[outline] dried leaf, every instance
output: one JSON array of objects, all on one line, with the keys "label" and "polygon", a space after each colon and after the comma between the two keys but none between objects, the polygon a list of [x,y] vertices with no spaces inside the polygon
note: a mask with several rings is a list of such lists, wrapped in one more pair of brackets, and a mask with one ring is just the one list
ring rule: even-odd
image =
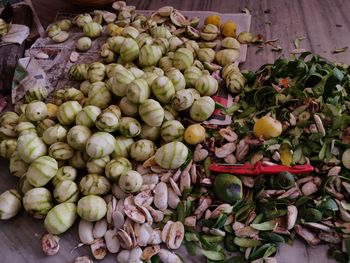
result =
[{"label": "dried leaf", "polygon": [[251,42],[253,44],[260,44],[264,42],[264,37],[260,34],[259,34],[254,37],[253,38]]},{"label": "dried leaf", "polygon": [[336,48],[331,52],[335,54],[336,53],[340,53],[345,52],[348,48],[348,46],[344,46],[346,47],[338,48]]},{"label": "dried leaf", "polygon": [[300,47],[300,43],[303,42],[301,41],[305,39],[305,37],[297,36],[296,37],[294,40],[294,45],[296,49],[299,49]]},{"label": "dried leaf", "polygon": [[250,10],[246,7],[242,9],[241,12],[247,14],[247,15],[251,15],[251,14]]},{"label": "dried leaf", "polygon": [[275,45],[277,46],[273,46],[271,50],[273,51],[277,51],[276,52],[282,51],[282,47],[279,45]]}]

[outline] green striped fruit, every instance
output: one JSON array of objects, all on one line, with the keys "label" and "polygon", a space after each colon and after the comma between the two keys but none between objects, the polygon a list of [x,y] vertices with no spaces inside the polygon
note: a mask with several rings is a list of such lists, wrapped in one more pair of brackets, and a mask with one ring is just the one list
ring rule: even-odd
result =
[{"label": "green striped fruit", "polygon": [[71,166],[63,166],[59,168],[55,176],[51,181],[51,182],[55,187],[59,182],[63,181],[68,180],[74,181],[76,179],[77,173],[77,169]]},{"label": "green striped fruit", "polygon": [[164,122],[166,121],[175,120],[178,116],[178,112],[172,108],[170,104],[163,106],[164,112]]},{"label": "green striped fruit", "polygon": [[45,119],[37,123],[36,129],[37,131],[37,135],[41,137],[42,136],[43,136],[44,131],[48,129],[50,127],[54,127],[52,126],[56,125],[55,121],[54,121],[50,119]]},{"label": "green striped fruit", "polygon": [[40,101],[33,101],[28,104],[25,110],[25,115],[27,119],[34,122],[36,121],[40,121],[46,118],[48,113],[47,107],[45,103]]},{"label": "green striped fruit", "polygon": [[69,159],[69,165],[77,169],[83,169],[86,167],[86,163],[90,157],[89,156],[86,152],[85,150],[81,151],[75,151],[71,159]]},{"label": "green striped fruit", "polygon": [[53,104],[57,105],[55,106],[60,106],[61,104],[65,102],[65,90],[61,89],[57,90],[56,90],[53,95]]},{"label": "green striped fruit", "polygon": [[129,160],[124,157],[117,157],[108,162],[105,168],[105,174],[107,178],[111,181],[118,181],[120,176],[128,171],[132,169],[132,165]]},{"label": "green striped fruit", "polygon": [[171,101],[171,106],[174,110],[178,111],[182,111],[190,108],[192,105],[194,101],[193,93],[188,89],[184,89],[176,92]]},{"label": "green striped fruit", "polygon": [[57,161],[49,156],[41,156],[35,160],[31,163],[26,174],[27,178],[27,179],[30,183],[31,184],[36,187],[40,187],[46,185],[56,174],[58,170],[58,166]]},{"label": "green striped fruit", "polygon": [[92,42],[91,38],[87,37],[81,37],[76,41],[76,45],[75,46],[77,50],[81,52],[85,52],[89,50],[92,46]]},{"label": "green striped fruit", "polygon": [[108,107],[112,99],[111,94],[104,82],[94,82],[96,83],[92,83],[89,92],[88,97],[87,104],[90,105],[96,106],[102,109]]},{"label": "green striped fruit", "polygon": [[70,180],[66,180],[58,183],[55,187],[53,193],[53,195],[55,199],[58,203],[70,202],[74,203],[78,201],[79,197],[79,189],[76,183]]},{"label": "green striped fruit", "polygon": [[50,233],[56,235],[62,234],[63,233],[67,231],[74,223],[77,217],[77,206],[73,203],[62,203],[53,207],[48,213],[44,221],[44,225],[46,230]]},{"label": "green striped fruit", "polygon": [[73,18],[73,24],[77,25],[79,28],[83,28],[85,24],[93,22],[93,20],[90,14],[86,13],[82,14],[80,14]]},{"label": "green striped fruit", "polygon": [[157,27],[152,27],[150,30],[150,32],[153,38],[162,38],[169,39],[172,35],[170,31],[164,26],[155,26]]},{"label": "green striped fruit", "polygon": [[214,61],[215,57],[215,51],[213,49],[209,48],[199,48],[201,49],[197,50],[197,58],[202,62],[208,62],[210,63]]},{"label": "green striped fruit", "polygon": [[27,172],[29,165],[21,159],[17,151],[15,151],[10,159],[9,169],[11,174],[19,178],[20,178]]},{"label": "green striped fruit", "polygon": [[145,72],[142,76],[141,78],[145,80],[149,86],[151,86],[154,80],[158,78],[159,77],[156,73],[152,72]]},{"label": "green striped fruit", "polygon": [[147,66],[149,67],[144,67],[143,70],[145,73],[149,72],[157,74],[159,76],[164,76],[164,72],[161,68],[154,66]]},{"label": "green striped fruit", "polygon": [[205,96],[200,98],[195,101],[194,102],[190,109],[190,117],[195,121],[201,122],[207,120],[213,113],[215,109],[215,102],[212,98],[208,96]]},{"label": "green striped fruit", "polygon": [[135,39],[136,39],[139,34],[139,32],[135,27],[131,26],[126,26],[123,30],[122,35],[125,37],[129,37]]},{"label": "green striped fruit", "polygon": [[121,47],[123,44],[126,38],[122,36],[113,36],[108,38],[107,41],[109,47],[113,52],[118,53],[120,52]]},{"label": "green striped fruit", "polygon": [[141,131],[141,125],[135,118],[129,117],[122,117],[118,128],[119,133],[123,136],[130,137],[135,137],[139,135]]},{"label": "green striped fruit", "polygon": [[37,135],[29,134],[27,135],[23,135],[18,138],[17,143],[17,151],[21,159],[27,163],[30,163],[39,157],[45,155],[47,151],[47,148],[45,144]]},{"label": "green striped fruit", "polygon": [[194,60],[193,55],[193,54],[189,49],[185,48],[180,48],[175,52],[173,60],[174,67],[181,71],[182,71],[188,68],[192,65]]},{"label": "green striped fruit", "polygon": [[81,218],[88,221],[92,222],[97,221],[101,219],[106,215],[107,211],[107,207],[106,203],[103,198],[100,197],[95,195],[89,195],[82,198],[78,201],[77,210],[78,213]]},{"label": "green striped fruit", "polygon": [[134,193],[140,190],[141,187],[143,182],[143,179],[140,173],[139,173],[136,171],[130,170],[120,176],[118,184],[119,186],[124,192],[129,193]]},{"label": "green striped fruit", "polygon": [[231,72],[230,75],[227,76],[226,81],[226,85],[228,89],[231,93],[237,93],[241,92],[245,85],[246,80],[242,73],[240,72]]},{"label": "green striped fruit", "polygon": [[96,132],[91,136],[87,142],[86,147],[86,151],[89,156],[93,158],[100,158],[109,155],[114,151],[115,147],[115,139],[111,134],[104,132]]},{"label": "green striped fruit", "polygon": [[81,193],[84,195],[102,195],[106,194],[110,191],[111,187],[111,185],[108,179],[104,176],[97,174],[88,174],[82,178],[79,184],[79,188]]},{"label": "green striped fruit", "polygon": [[148,33],[142,32],[144,33],[139,34],[136,39],[136,43],[137,42],[140,49],[145,45],[152,45],[153,43],[153,39]]},{"label": "green striped fruit", "polygon": [[100,108],[96,106],[91,105],[89,106],[85,106],[82,110],[78,112],[76,116],[75,121],[77,125],[81,125],[85,126],[89,128],[93,127],[98,116],[101,112],[101,110]]},{"label": "green striped fruit", "polygon": [[106,85],[111,92],[117,96],[122,97],[126,96],[127,89],[127,85],[135,79],[134,75],[128,70],[124,68],[119,71],[115,73],[115,75],[108,80]]},{"label": "green striped fruit", "polygon": [[95,124],[97,129],[101,131],[108,132],[113,132],[117,130],[119,125],[119,119],[118,115],[111,111],[103,111],[97,118]]},{"label": "green striped fruit", "polygon": [[148,99],[143,103],[139,106],[139,114],[141,118],[147,125],[152,126],[158,127],[162,124],[164,117],[164,110],[158,101],[152,99]]},{"label": "green striped fruit", "polygon": [[52,145],[54,143],[58,142],[62,142],[66,141],[67,131],[62,125],[58,124],[54,125],[55,126],[50,127],[44,131],[42,138],[44,142],[48,145]]},{"label": "green striped fruit", "polygon": [[162,57],[159,61],[158,64],[158,66],[164,71],[165,71],[169,70],[173,68],[173,63],[171,58],[167,56]]},{"label": "green striped fruit", "polygon": [[146,124],[142,124],[141,131],[140,135],[139,133],[139,138],[143,139],[152,140],[150,141],[155,141],[159,138],[160,132],[160,127],[150,126]]},{"label": "green striped fruit", "polygon": [[144,73],[144,71],[140,69],[135,66],[130,66],[132,67],[128,67],[129,71],[133,73],[131,74],[133,74],[135,78],[141,78]]},{"label": "green striped fruit", "polygon": [[137,43],[134,39],[130,38],[126,38],[122,45],[120,49],[120,56],[123,62],[131,62],[137,58],[138,58],[139,54],[139,48]]},{"label": "green striped fruit", "polygon": [[111,63],[105,66],[107,78],[111,78],[112,77],[119,71],[125,69],[125,67],[119,64],[115,63]]},{"label": "green striped fruit", "polygon": [[172,35],[169,40],[169,49],[170,51],[174,51],[180,47],[183,43],[183,42],[178,36]]},{"label": "green striped fruit", "polygon": [[239,57],[240,52],[238,51],[240,50],[232,49],[223,49],[219,51],[218,51],[215,56],[215,59],[218,64],[222,66],[226,66],[226,65],[234,63]]},{"label": "green striped fruit", "polygon": [[90,23],[87,23],[83,26],[83,30],[84,36],[92,38],[96,38],[100,36],[102,33],[102,27],[99,23],[93,22],[88,22]]},{"label": "green striped fruit", "polygon": [[59,121],[62,125],[70,125],[74,124],[77,113],[82,110],[82,108],[80,104],[76,101],[69,101],[64,103],[58,107],[57,116],[57,117]]},{"label": "green striped fruit", "polygon": [[96,82],[100,82],[104,80],[105,76],[105,65],[99,62],[94,62],[89,65],[87,72],[87,79],[92,83]]},{"label": "green striped fruit", "polygon": [[24,194],[30,190],[34,188],[28,181],[26,177],[26,174],[23,174],[20,179],[19,182],[19,188],[22,194]]},{"label": "green striped fruit", "polygon": [[142,139],[135,142],[131,145],[130,153],[130,157],[135,160],[140,162],[144,161],[148,159],[155,154],[156,150],[156,146],[154,142],[150,140],[144,139]]},{"label": "green striped fruit", "polygon": [[31,87],[26,91],[25,95],[25,99],[27,103],[29,103],[35,101],[43,101],[47,98],[48,94],[48,91],[46,87],[42,86],[37,84],[37,85]]},{"label": "green striped fruit", "polygon": [[106,164],[110,161],[110,157],[108,156],[104,156],[106,157],[98,158],[90,158],[86,165],[86,168],[89,174],[104,174]]},{"label": "green striped fruit", "polygon": [[171,68],[165,72],[165,74],[172,82],[174,86],[176,92],[177,91],[187,88],[186,87],[186,81],[184,76],[179,69]]},{"label": "green striped fruit", "polygon": [[[78,65],[74,65],[70,68],[68,73],[70,78],[73,80],[79,81],[83,81],[87,79],[87,73],[89,65],[85,64],[76,64]],[[55,104],[57,105],[56,102]]]},{"label": "green striped fruit", "polygon": [[64,142],[56,142],[50,146],[48,151],[50,156],[55,159],[58,160],[68,160],[73,157],[74,153],[74,149],[71,146]]},{"label": "green striped fruit", "polygon": [[134,117],[138,115],[139,108],[139,104],[132,103],[132,102],[127,99],[127,97],[123,97],[120,101],[119,106],[121,110],[123,115],[127,116]]},{"label": "green striped fruit", "polygon": [[157,38],[156,40],[155,38],[154,45],[157,46],[161,51],[161,56],[165,55],[167,52],[169,48],[169,41],[165,38]]},{"label": "green striped fruit", "polygon": [[127,93],[126,95],[128,100],[133,103],[137,104],[142,103],[147,99],[150,97],[151,93],[150,87],[148,85],[147,81],[141,78],[137,79],[136,79],[127,85]]},{"label": "green striped fruit", "polygon": [[139,63],[142,67],[149,66],[155,66],[162,57],[162,52],[161,50],[158,46],[154,45],[145,45],[140,49],[139,58]]},{"label": "green striped fruit", "polygon": [[192,66],[188,68],[184,71],[184,77],[186,82],[186,86],[189,88],[191,88],[195,87],[195,84],[198,79],[203,75],[202,71],[198,68],[194,66]]},{"label": "green striped fruit", "polygon": [[74,126],[68,131],[67,136],[67,142],[73,149],[78,150],[84,150],[87,142],[90,137],[92,134],[92,133],[89,128],[85,127],[87,126],[78,125],[76,126]]},{"label": "green striped fruit", "polygon": [[188,148],[181,142],[171,142],[164,145],[160,148],[157,151],[155,155],[155,162],[160,166],[165,169],[176,169],[180,167],[186,161],[188,154]]},{"label": "green striped fruit", "polygon": [[5,139],[1,141],[0,142],[0,156],[6,159],[10,159],[13,154],[15,153],[17,146],[17,140],[15,139]]},{"label": "green striped fruit", "polygon": [[17,124],[19,120],[19,117],[17,113],[10,111],[3,113],[1,117],[0,118],[0,124],[1,126],[7,124]]},{"label": "green striped fruit", "polygon": [[170,120],[165,122],[164,122],[160,130],[160,135],[162,139],[164,142],[181,141],[183,140],[183,136],[185,129],[184,127],[179,121],[175,120]]},{"label": "green striped fruit", "polygon": [[202,75],[195,83],[195,88],[201,95],[202,96],[211,96],[215,94],[217,92],[218,88],[218,83],[216,79],[209,75]]},{"label": "green striped fruit", "polygon": [[16,129],[18,136],[29,134],[36,134],[36,127],[30,122],[25,121],[17,124]]},{"label": "green striped fruit", "polygon": [[110,112],[117,116],[119,120],[122,116],[122,113],[120,107],[117,105],[112,105],[114,104],[110,105],[105,109],[104,108],[103,113],[108,112]]},{"label": "green striped fruit", "polygon": [[53,206],[53,202],[52,197],[50,191],[43,187],[38,187],[40,188],[35,188],[28,190],[25,194],[23,198],[23,206],[26,212],[30,215],[37,219],[41,219],[45,218],[45,217]]},{"label": "green striped fruit", "polygon": [[57,35],[61,32],[61,28],[56,24],[53,24],[49,26],[48,27],[46,31],[47,36],[51,38],[52,38]]},{"label": "green striped fruit", "polygon": [[171,81],[168,77],[164,76],[161,76],[154,80],[151,87],[152,88],[152,92],[154,95],[160,102],[165,104],[170,102],[170,101],[172,97],[175,93],[175,89]]},{"label": "green striped fruit", "polygon": [[17,215],[19,212],[22,206],[21,197],[17,190],[13,189],[11,189],[4,192],[0,195],[0,220],[6,220],[11,218]]},{"label": "green striped fruit", "polygon": [[67,101],[78,101],[79,103],[84,100],[85,96],[82,91],[79,90],[75,88],[69,88],[65,90],[64,96],[64,100]]},{"label": "green striped fruit", "polygon": [[222,78],[226,80],[226,78],[234,72],[240,72],[240,71],[237,64],[235,63],[234,63],[226,65],[222,70],[221,73]]},{"label": "green striped fruit", "polygon": [[116,143],[115,144],[115,148],[113,154],[112,152],[112,157],[114,158],[119,157],[123,157],[127,158],[129,156],[131,145],[133,144],[134,140],[131,138],[130,138],[123,136],[117,136],[115,139]]}]

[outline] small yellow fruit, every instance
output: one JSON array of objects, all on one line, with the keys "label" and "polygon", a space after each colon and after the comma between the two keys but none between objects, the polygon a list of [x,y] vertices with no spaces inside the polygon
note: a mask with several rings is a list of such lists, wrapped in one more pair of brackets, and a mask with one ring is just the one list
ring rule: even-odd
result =
[{"label": "small yellow fruit", "polygon": [[290,149],[288,144],[286,143],[282,143],[279,150],[280,154],[280,159],[282,164],[287,166],[291,166],[292,162],[293,162],[293,158],[292,151]]},{"label": "small yellow fruit", "polygon": [[228,37],[236,37],[236,33],[237,27],[236,23],[235,23],[231,20],[229,20],[227,21],[221,25],[221,32],[223,36]]},{"label": "small yellow fruit", "polygon": [[188,126],[184,134],[184,140],[189,144],[195,145],[201,142],[205,139],[205,128],[203,127],[199,124],[194,124],[189,126]]},{"label": "small yellow fruit", "polygon": [[123,27],[119,27],[119,26],[113,23],[109,23],[106,27],[106,31],[108,36],[120,36],[123,32],[124,28]]},{"label": "small yellow fruit", "polygon": [[58,106],[52,103],[47,103],[47,105],[48,117],[51,118],[51,119],[56,118],[57,114]]},{"label": "small yellow fruit", "polygon": [[205,25],[212,24],[218,27],[220,26],[221,21],[221,17],[219,15],[215,14],[214,15],[210,15],[206,17],[204,23]]},{"label": "small yellow fruit", "polygon": [[259,137],[263,137],[263,139],[268,139],[272,138],[277,137],[282,133],[282,124],[277,120],[269,116],[264,116],[255,122],[253,129],[255,136]]}]

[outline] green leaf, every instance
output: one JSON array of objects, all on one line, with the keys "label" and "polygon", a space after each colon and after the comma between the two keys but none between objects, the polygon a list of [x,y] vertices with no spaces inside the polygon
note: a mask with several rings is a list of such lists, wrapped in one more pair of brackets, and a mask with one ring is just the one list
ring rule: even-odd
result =
[{"label": "green leaf", "polygon": [[185,246],[187,251],[190,256],[195,256],[196,254],[197,246],[195,242],[190,242],[185,240],[184,243]]},{"label": "green leaf", "polygon": [[273,230],[276,226],[277,222],[274,220],[269,220],[271,221],[262,222],[264,223],[255,224],[251,224],[250,226],[255,229],[261,231],[268,231]]},{"label": "green leaf", "polygon": [[221,214],[220,215],[215,223],[212,227],[212,228],[221,229],[225,224],[228,216],[226,216],[228,215],[223,213]]},{"label": "green leaf", "polygon": [[211,260],[216,261],[225,260],[226,257],[224,253],[215,251],[206,250],[202,250],[202,254],[207,258]]},{"label": "green leaf", "polygon": [[261,245],[261,241],[253,239],[239,237],[235,237],[234,239],[234,243],[240,247],[248,248],[249,247],[256,247]]}]

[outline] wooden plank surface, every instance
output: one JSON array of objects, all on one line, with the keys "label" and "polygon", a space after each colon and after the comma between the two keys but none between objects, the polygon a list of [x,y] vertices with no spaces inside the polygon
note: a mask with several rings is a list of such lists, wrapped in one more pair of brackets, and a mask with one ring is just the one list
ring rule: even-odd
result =
[{"label": "wooden plank surface", "polygon": [[[189,1],[181,0],[165,0],[161,1],[151,0],[132,0],[127,3],[135,6],[139,9],[156,9],[165,5],[171,5],[180,10],[205,10],[221,12],[237,12],[246,7],[252,12],[251,30],[253,34],[262,34],[267,39],[279,38],[283,52],[271,52],[270,48],[266,47],[256,54],[257,47],[248,47],[248,55],[243,67],[254,70],[264,63],[268,63],[281,56],[289,57],[289,52],[294,49],[293,41],[296,36],[302,36],[307,38],[302,42],[301,47],[318,53],[327,58],[341,62],[350,63],[350,50],[344,53],[336,54],[330,52],[335,48],[350,45],[350,0],[344,0],[274,0],[243,0],[239,1],[217,0],[193,0]],[[61,237],[61,248],[58,255],[49,258],[44,256],[41,250],[40,236],[44,233],[41,221],[33,219],[24,213],[22,213],[12,220],[0,222],[0,249],[1,253],[0,262],[34,262],[38,263],[45,262],[55,263],[68,262],[73,262],[76,256],[90,254],[88,247],[73,249],[78,243],[76,227]],[[311,262],[318,263],[333,262],[326,258],[327,246],[321,246],[314,248],[309,248],[302,242],[296,242],[294,246],[283,246],[278,256],[278,263],[292,263]],[[69,1],[57,0],[53,1],[41,0],[32,0],[42,22],[45,28],[53,19],[58,10],[70,10],[72,6]],[[0,192],[15,186],[18,182],[16,178],[10,176],[8,170],[8,163],[2,160],[0,164],[1,169],[0,184]],[[104,262],[116,262],[115,256],[111,255]]]}]

